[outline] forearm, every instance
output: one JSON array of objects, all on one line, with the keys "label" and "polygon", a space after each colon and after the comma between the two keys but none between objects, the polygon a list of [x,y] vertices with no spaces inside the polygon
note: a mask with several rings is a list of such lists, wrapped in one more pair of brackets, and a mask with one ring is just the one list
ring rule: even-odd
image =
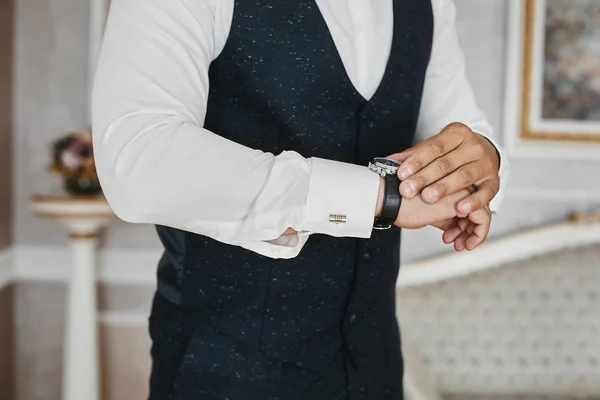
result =
[{"label": "forearm", "polygon": [[[108,124],[110,128],[103,131],[98,121],[94,136],[98,171],[106,197],[119,217],[128,222],[165,225],[206,235],[227,243],[241,245],[252,242],[276,240],[284,232],[291,234],[298,232],[320,233],[338,236],[370,237],[379,177],[364,167],[320,159],[306,159],[294,152],[285,152],[277,156],[241,146],[188,122],[180,121],[173,115],[170,123],[159,123],[170,119],[161,114],[149,115],[133,115]],[[331,224],[328,215],[337,213],[348,215],[348,224]],[[143,126],[156,126],[145,130]]]},{"label": "forearm", "polygon": [[[270,240],[278,237],[277,230],[282,231],[289,225],[302,229],[302,215],[310,182],[309,162],[296,153],[286,153],[276,156],[240,146],[176,116],[166,116],[158,113],[123,118],[105,130],[101,131],[102,120],[96,123],[95,144],[97,168],[106,197],[119,217],[127,222],[165,225],[208,235],[223,241],[238,243],[254,240]],[[285,220],[269,214],[285,210]],[[260,229],[262,220],[269,223],[268,229]],[[97,113],[95,118],[101,118],[102,113]],[[224,166],[220,173],[218,165]],[[145,126],[156,126],[145,130]]]},{"label": "forearm", "polygon": [[[119,216],[128,221],[169,226],[209,236],[217,240],[251,249],[267,256],[290,257],[295,255],[310,232],[337,236],[368,237],[371,232],[378,180],[366,167],[315,158],[307,159],[294,152],[286,152],[276,155],[243,146],[225,138],[229,132],[212,132],[203,128],[209,92],[208,68],[215,57],[213,50],[214,2],[166,2],[158,0],[123,0],[112,4],[97,72],[93,100],[93,125],[95,154],[99,175],[107,198]],[[297,240],[277,241],[288,228],[301,234]],[[334,224],[328,221],[331,214],[348,215],[347,224]],[[271,245],[295,247],[284,255],[285,249],[276,252],[262,251]]]}]

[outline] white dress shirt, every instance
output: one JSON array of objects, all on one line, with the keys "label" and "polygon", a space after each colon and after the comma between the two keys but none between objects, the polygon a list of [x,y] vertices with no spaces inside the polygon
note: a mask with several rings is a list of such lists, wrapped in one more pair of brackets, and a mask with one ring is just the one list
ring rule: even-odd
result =
[{"label": "white dress shirt", "polygon": [[[312,233],[367,238],[371,235],[380,177],[365,167],[317,158],[308,159],[291,150],[275,155],[237,144],[203,128],[209,84],[208,71],[210,64],[222,51],[229,33],[234,9],[234,0],[113,0],[108,20],[94,87],[93,104],[93,127],[96,164],[105,195],[117,215],[125,221],[164,225],[209,236],[219,241],[243,247],[272,258],[294,258]],[[432,0],[435,24],[432,54],[426,77],[417,134],[417,142],[437,133],[449,123],[458,121],[491,139],[492,129],[475,101],[473,92],[465,76],[465,67],[455,28],[455,7],[452,0]],[[337,1],[315,0],[331,33],[347,74],[358,91],[367,99],[373,95],[382,78],[390,51],[393,31],[393,0],[365,0]],[[501,157],[501,192],[490,206],[496,210],[505,185],[506,157]],[[347,215],[346,224],[329,223],[329,214]],[[297,231],[297,235],[281,236],[289,226]]]}]

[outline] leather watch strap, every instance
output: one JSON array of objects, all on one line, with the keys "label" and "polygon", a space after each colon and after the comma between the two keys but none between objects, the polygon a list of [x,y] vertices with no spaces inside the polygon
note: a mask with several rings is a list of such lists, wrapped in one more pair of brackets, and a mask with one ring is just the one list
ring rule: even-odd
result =
[{"label": "leather watch strap", "polygon": [[384,177],[385,181],[384,196],[381,215],[375,218],[374,225],[374,229],[388,229],[393,225],[397,218],[400,208],[402,200],[399,190],[400,180],[396,174],[389,174]]}]

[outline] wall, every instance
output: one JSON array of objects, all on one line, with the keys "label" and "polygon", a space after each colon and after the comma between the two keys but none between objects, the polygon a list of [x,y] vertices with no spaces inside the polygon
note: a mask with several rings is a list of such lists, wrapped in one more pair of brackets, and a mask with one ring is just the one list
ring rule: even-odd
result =
[{"label": "wall", "polygon": [[[49,162],[49,145],[53,139],[71,130],[88,129],[86,117],[88,90],[88,54],[89,2],[77,0],[15,0],[17,9],[16,29],[15,94],[15,122],[14,136],[16,155],[14,176],[15,182],[15,242],[33,244],[66,243],[66,235],[58,231],[55,223],[31,216],[28,205],[31,195],[38,193],[61,193],[61,179],[47,173],[46,169]],[[157,246],[158,242],[151,227],[132,226],[122,223],[113,228],[107,238],[109,245],[128,247],[133,246]]]},{"label": "wall", "polygon": [[10,244],[12,229],[11,207],[12,153],[11,149],[12,143],[11,137],[12,131],[12,64],[13,60],[12,53],[13,46],[12,21],[13,10],[12,3],[13,0],[0,0],[0,249],[6,247]]},{"label": "wall", "polygon": [[[11,208],[12,196],[11,184],[12,178],[11,136],[12,132],[12,66],[13,58],[12,54],[13,32],[13,0],[0,0],[0,276],[3,276],[4,260],[2,254],[11,243],[12,237],[12,212]],[[0,281],[0,399],[12,399],[13,343],[12,337],[13,329],[13,315],[12,288],[5,286]]]},{"label": "wall", "polygon": [[[88,3],[76,0],[57,0],[50,2],[38,0],[18,0],[16,109],[15,134],[17,154],[15,175],[16,181],[16,242],[21,243],[64,243],[64,236],[57,235],[53,223],[36,219],[30,215],[27,205],[28,196],[36,192],[60,192],[60,181],[44,172],[48,157],[48,142],[63,132],[86,127],[85,112],[86,89],[87,21]],[[498,235],[565,218],[575,208],[600,202],[600,181],[586,178],[600,166],[592,162],[540,160],[513,160],[511,189],[500,214],[495,218],[492,233]],[[457,0],[459,33],[467,59],[468,73],[481,106],[485,110],[500,136],[502,131],[507,1]],[[449,250],[442,243],[438,231],[426,229],[418,232],[405,232],[403,250],[405,262]],[[128,225],[121,223],[111,229],[106,239],[108,245],[116,247],[157,247],[158,243],[152,227]],[[567,193],[579,193],[572,199],[553,195],[561,187]],[[546,193],[540,197],[538,191]]]},{"label": "wall", "polygon": [[15,242],[41,243],[64,240],[63,236],[57,234],[56,224],[40,220],[31,215],[28,204],[30,196],[35,193],[59,192],[61,181],[45,172],[49,162],[49,142],[67,131],[86,128],[87,68],[88,2],[77,0],[14,0],[16,4],[15,46],[14,141],[16,155],[14,176],[15,186]]}]

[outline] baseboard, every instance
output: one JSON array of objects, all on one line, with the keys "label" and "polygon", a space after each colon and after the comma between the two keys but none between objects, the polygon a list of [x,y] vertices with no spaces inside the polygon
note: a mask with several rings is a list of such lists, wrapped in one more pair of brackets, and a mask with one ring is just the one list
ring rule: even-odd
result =
[{"label": "baseboard", "polygon": [[110,326],[142,328],[147,327],[149,313],[139,312],[111,311],[101,311],[98,316],[98,322],[103,325]]},{"label": "baseboard", "polygon": [[527,189],[509,188],[506,193],[505,199],[516,200],[521,202],[564,203],[570,204],[577,203],[591,204],[600,203],[600,191],[596,190],[587,190],[583,189],[579,190],[570,190],[566,191],[547,189]]},{"label": "baseboard", "polygon": [[6,249],[0,250],[0,289],[11,284],[13,280],[12,265],[13,261],[12,256],[12,249],[8,248]]},{"label": "baseboard", "polygon": [[[48,283],[68,281],[71,265],[71,256],[69,247],[42,245],[16,245],[11,249],[0,253],[0,288],[4,282],[41,282]],[[161,255],[161,249],[105,249],[98,252],[98,281],[103,284],[112,285],[146,286],[153,287],[156,283],[155,274],[158,261]],[[112,310],[99,312],[99,323],[108,326],[143,328],[147,326],[148,313],[138,312],[116,311]]]}]

